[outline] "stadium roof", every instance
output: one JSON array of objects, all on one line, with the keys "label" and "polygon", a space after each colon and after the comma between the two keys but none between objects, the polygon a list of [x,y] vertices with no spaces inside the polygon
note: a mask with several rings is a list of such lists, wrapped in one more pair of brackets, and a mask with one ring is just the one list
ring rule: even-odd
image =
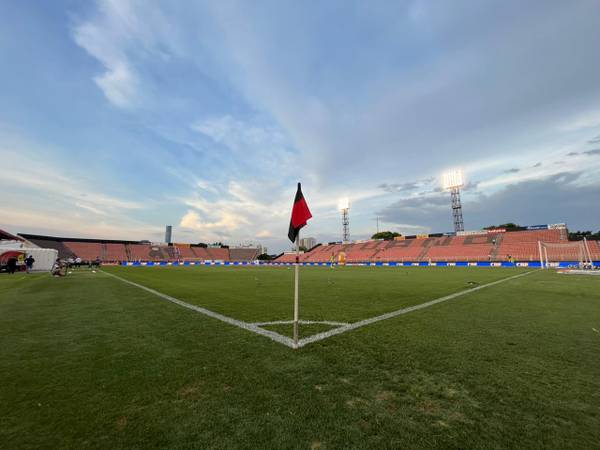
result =
[{"label": "stadium roof", "polygon": [[113,243],[132,244],[136,244],[143,243],[142,241],[124,240],[95,239],[93,238],[81,238],[61,237],[42,235],[31,234],[19,233],[19,240],[27,239],[28,240],[37,239],[58,241],[62,242],[66,241],[70,242],[105,243]]}]

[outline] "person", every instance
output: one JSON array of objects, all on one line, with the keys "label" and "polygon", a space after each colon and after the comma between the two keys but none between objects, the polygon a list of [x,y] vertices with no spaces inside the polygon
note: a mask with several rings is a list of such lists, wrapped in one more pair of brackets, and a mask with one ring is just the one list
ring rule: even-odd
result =
[{"label": "person", "polygon": [[17,258],[13,257],[10,257],[7,262],[7,265],[8,271],[10,274],[14,274],[16,270],[17,264]]},{"label": "person", "polygon": [[66,275],[65,265],[61,262],[59,258],[57,258],[51,270],[51,274],[55,277],[60,277]]},{"label": "person", "polygon": [[26,272],[29,273],[33,270],[32,269],[33,265],[35,261],[35,260],[31,254],[27,256],[26,260],[25,258]]}]

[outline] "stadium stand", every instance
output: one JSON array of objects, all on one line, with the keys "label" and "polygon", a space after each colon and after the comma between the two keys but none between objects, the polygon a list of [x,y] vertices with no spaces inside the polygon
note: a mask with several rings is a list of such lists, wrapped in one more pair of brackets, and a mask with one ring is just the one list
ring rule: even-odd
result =
[{"label": "stadium stand", "polygon": [[160,246],[148,244],[129,244],[128,248],[130,256],[133,261],[149,261],[168,260],[171,258],[167,250]]},{"label": "stadium stand", "polygon": [[200,259],[194,252],[194,251],[190,245],[182,244],[174,244],[174,248],[177,255],[178,255],[178,259],[186,261],[194,261]]},{"label": "stadium stand", "polygon": [[592,240],[586,242],[588,242],[588,247],[592,260],[596,261],[600,260],[600,241]]},{"label": "stadium stand", "polygon": [[250,261],[255,260],[259,252],[258,248],[229,248],[229,257],[231,261]]},{"label": "stadium stand", "polygon": [[[568,243],[568,232],[564,226],[557,228],[527,230],[523,228],[518,231],[499,230],[481,231],[458,236],[450,235],[409,236],[404,239],[388,241],[374,240],[344,244],[340,243],[320,244],[299,256],[301,262],[329,262],[332,258],[337,262],[341,251],[346,255],[346,261],[350,263],[370,262],[437,261],[505,261],[509,259],[520,261],[539,261],[539,242],[550,244]],[[85,261],[94,260],[98,257],[104,262],[143,261],[253,261],[258,255],[258,248],[248,248],[206,247],[202,244],[151,244],[146,241],[125,241],[66,238],[25,234],[18,235],[38,247],[57,249],[60,258],[78,257]],[[557,260],[578,260],[577,247],[554,247],[553,254]],[[588,241],[588,248],[593,260],[600,260],[600,245],[598,241]],[[276,258],[276,262],[295,262],[295,253],[285,253]]]},{"label": "stadium stand", "polygon": [[[295,253],[285,253],[276,258],[277,263],[278,262],[291,263],[295,262],[295,257],[296,257]],[[303,261],[303,256],[306,254],[300,254],[300,261]]]},{"label": "stadium stand", "polygon": [[69,241],[63,243],[76,257],[80,258],[85,261],[92,261],[97,258],[101,258],[103,251],[102,244],[97,242],[67,242]]},{"label": "stadium stand", "polygon": [[85,261],[92,261],[99,257],[102,262],[109,263],[144,261],[208,261],[212,260],[223,261],[253,261],[258,255],[259,248],[243,248],[231,249],[224,247],[214,247],[208,248],[203,244],[151,244],[146,241],[126,241],[59,237],[27,234],[20,233],[17,237],[6,232],[6,236],[26,240],[36,247],[56,249],[59,253],[59,257],[64,259],[72,257],[78,257]]},{"label": "stadium stand", "polygon": [[18,234],[23,238],[32,243],[32,244],[41,248],[47,248],[54,249],[58,251],[58,257],[62,259],[66,259],[75,256],[71,250],[67,247],[66,247],[62,241],[52,237],[36,235],[26,234]]},{"label": "stadium stand", "polygon": [[[300,255],[300,262],[329,262],[332,254],[337,262],[340,251],[346,252],[346,262],[353,263],[361,262],[446,261],[505,261],[509,259],[520,261],[539,261],[539,241],[550,244],[569,242],[566,228],[511,231],[485,231],[457,236],[412,237],[401,240],[385,241],[375,240],[352,244],[332,244],[319,246],[308,252]],[[566,249],[561,253],[557,253],[558,260],[577,260],[577,250]],[[588,241],[588,247],[593,259],[600,260],[600,246],[597,241]],[[277,257],[276,262],[295,262],[295,255],[290,252]]]},{"label": "stadium stand", "polygon": [[193,252],[199,260],[211,260],[212,256],[208,253],[207,248],[203,247],[191,247]]},{"label": "stadium stand", "polygon": [[301,255],[300,261],[313,262],[329,262],[332,256],[337,260],[339,253],[345,249],[345,246],[341,244],[329,244],[316,247],[313,251]]},{"label": "stadium stand", "polygon": [[[382,246],[374,256],[375,261],[385,262],[394,261],[416,261],[420,260],[423,253],[427,250],[427,246],[431,244],[430,239],[405,239],[407,240],[389,241],[386,245]],[[436,238],[431,238],[432,240]]]},{"label": "stadium stand", "polygon": [[495,257],[496,260],[506,260],[510,257],[522,261],[534,261],[539,260],[539,254],[538,241],[550,243],[556,243],[567,242],[566,233],[562,233],[561,230],[546,230],[524,231],[505,233],[503,235]]},{"label": "stadium stand", "polygon": [[428,248],[426,255],[426,259],[433,261],[455,261],[460,258],[467,259],[471,261],[486,261],[491,259],[494,246],[492,236],[450,236],[442,238],[437,238]]},{"label": "stadium stand", "polygon": [[129,259],[127,253],[125,245],[123,244],[105,243],[104,246],[104,253],[101,260],[106,261],[115,262],[122,261],[126,261]]},{"label": "stadium stand", "polygon": [[206,250],[210,258],[206,259],[221,261],[229,261],[229,249],[225,248],[207,248]]}]

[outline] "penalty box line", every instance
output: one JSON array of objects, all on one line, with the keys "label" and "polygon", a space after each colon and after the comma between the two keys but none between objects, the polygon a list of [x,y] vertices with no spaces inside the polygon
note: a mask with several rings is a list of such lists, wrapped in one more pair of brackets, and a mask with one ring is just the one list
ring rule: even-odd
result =
[{"label": "penalty box line", "polygon": [[255,333],[269,338],[274,341],[294,349],[295,347],[293,339],[272,331],[261,328],[257,325],[238,320],[207,309],[202,307],[190,304],[183,301],[137,283],[107,272],[100,271],[109,276],[117,279],[123,282],[141,289],[165,300],[226,323]]},{"label": "penalty box line", "polygon": [[309,344],[316,342],[353,330],[381,321],[396,317],[405,314],[422,309],[457,298],[470,293],[508,281],[512,280],[534,273],[534,271],[529,271],[524,273],[519,274],[462,291],[442,297],[420,304],[394,311],[378,316],[366,319],[346,325],[324,332],[316,334],[298,341],[298,347],[302,347]]}]

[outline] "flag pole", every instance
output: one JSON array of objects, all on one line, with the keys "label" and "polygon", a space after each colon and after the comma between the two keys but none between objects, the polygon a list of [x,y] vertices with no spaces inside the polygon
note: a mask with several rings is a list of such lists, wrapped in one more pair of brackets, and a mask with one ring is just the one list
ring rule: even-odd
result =
[{"label": "flag pole", "polygon": [[296,254],[295,274],[294,291],[294,312],[293,333],[294,345],[296,349],[298,345],[298,334],[299,305],[299,234],[299,230],[295,240]]}]

